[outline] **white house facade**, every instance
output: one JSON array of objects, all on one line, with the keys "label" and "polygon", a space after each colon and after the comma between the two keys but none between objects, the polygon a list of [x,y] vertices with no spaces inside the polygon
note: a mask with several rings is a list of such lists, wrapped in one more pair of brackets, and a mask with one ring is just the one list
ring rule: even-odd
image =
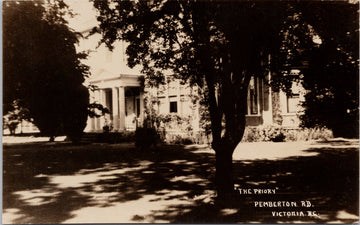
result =
[{"label": "white house facade", "polygon": [[[135,75],[123,74],[119,71],[118,75],[109,74],[104,72],[89,80],[89,84],[97,86],[97,90],[91,93],[91,97],[90,101],[100,103],[109,109],[110,114],[103,117],[89,119],[86,131],[91,132],[102,132],[104,126],[111,125],[113,132],[130,131],[134,131],[137,127],[141,127],[145,118],[145,106],[149,107],[149,103],[145,103],[145,95],[157,100],[151,103],[153,108],[158,115],[177,115],[181,117],[191,117],[192,124],[195,131],[200,130],[199,122],[201,117],[199,113],[199,101],[194,101],[193,96],[197,94],[196,89],[180,83],[180,81],[175,79],[157,88],[143,88],[139,78],[143,75]],[[270,74],[265,79],[255,78],[251,78],[248,90],[246,124],[250,126],[268,125],[277,124],[286,127],[294,128],[298,126],[300,122],[299,117],[302,109],[300,104],[304,99],[304,90],[299,84],[294,83],[292,89],[293,94],[289,96],[282,91],[278,92],[273,92],[271,87],[267,84]]]}]

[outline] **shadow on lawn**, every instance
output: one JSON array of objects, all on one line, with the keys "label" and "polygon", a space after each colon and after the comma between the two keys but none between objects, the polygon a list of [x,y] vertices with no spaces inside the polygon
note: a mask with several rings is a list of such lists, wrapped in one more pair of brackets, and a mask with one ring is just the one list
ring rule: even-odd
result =
[{"label": "shadow on lawn", "polygon": [[[157,151],[139,151],[128,145],[85,145],[75,146],[63,143],[52,145],[42,143],[28,144],[5,145],[3,152],[3,211],[12,213],[12,223],[62,223],[74,217],[74,212],[87,207],[107,208],[119,204],[143,199],[148,196],[146,205],[159,201],[171,202],[165,209],[153,209],[150,214],[133,213],[132,222],[153,222],[162,221],[188,223],[231,223],[240,222],[245,223],[258,222],[267,223],[299,221],[325,223],[333,221],[342,222],[353,222],[357,220],[343,218],[336,213],[343,212],[358,215],[358,149],[350,147],[320,148],[313,148],[306,151],[317,153],[317,156],[299,157],[291,157],[280,160],[256,160],[248,162],[234,161],[235,183],[242,188],[277,188],[277,195],[240,195],[233,198],[231,202],[222,203],[205,200],[210,190],[215,190],[212,182],[214,174],[214,154],[205,151],[197,153],[198,148],[186,148],[179,146],[163,146]],[[271,211],[302,211],[306,212],[307,208],[254,208],[254,201],[271,201],[292,201],[309,200],[314,206],[311,211],[317,211],[322,217],[272,217]]]}]

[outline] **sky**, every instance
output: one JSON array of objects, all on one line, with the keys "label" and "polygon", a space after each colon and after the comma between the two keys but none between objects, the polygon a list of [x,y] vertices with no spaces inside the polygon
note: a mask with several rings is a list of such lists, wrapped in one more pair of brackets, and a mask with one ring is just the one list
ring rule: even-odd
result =
[{"label": "sky", "polygon": [[[127,66],[126,56],[124,52],[126,48],[124,42],[115,42],[115,51],[111,52],[102,44],[99,48],[98,44],[101,38],[101,34],[95,34],[90,37],[80,39],[79,45],[76,45],[77,51],[90,51],[88,58],[82,62],[89,66],[93,78],[100,76],[116,76],[120,74],[140,74],[140,67],[136,67],[132,69]],[[64,0],[76,15],[72,18],[68,17],[69,26],[76,31],[84,34],[83,31],[87,31],[98,25],[99,23],[96,19],[97,12],[89,0]]]},{"label": "sky", "polygon": [[69,26],[75,30],[76,31],[81,32],[85,30],[93,27],[97,25],[98,23],[96,19],[96,12],[94,8],[92,3],[91,3],[87,0],[65,0],[65,1],[73,11],[76,15],[72,18],[67,18],[69,22]]}]

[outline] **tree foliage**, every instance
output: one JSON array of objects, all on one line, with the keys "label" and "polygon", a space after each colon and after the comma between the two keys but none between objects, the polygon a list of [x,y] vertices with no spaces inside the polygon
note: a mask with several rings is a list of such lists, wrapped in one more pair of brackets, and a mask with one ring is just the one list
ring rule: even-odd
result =
[{"label": "tree foliage", "polygon": [[[358,2],[337,1],[335,2],[303,2],[292,5],[293,16],[289,16],[282,31],[283,38],[281,50],[277,56],[280,63],[279,72],[272,82],[275,89],[282,89],[290,95],[292,81],[300,82],[307,92],[303,103],[304,113],[301,117],[303,127],[327,127],[332,130],[335,136],[358,137],[359,113],[358,106],[359,101],[358,97],[359,85],[358,77],[359,59],[358,10],[359,6]],[[289,76],[290,69],[301,69],[301,76]]]},{"label": "tree foliage", "polygon": [[28,109],[21,107],[15,99],[10,107],[14,110],[8,112],[3,118],[3,127],[9,129],[10,134],[14,135],[19,124],[21,125],[23,121],[31,121],[31,120]]},{"label": "tree foliage", "polygon": [[88,74],[88,67],[79,61],[87,56],[81,53],[76,53],[75,45],[78,40],[79,35],[69,28],[63,16],[69,12],[66,4],[62,1],[52,1],[4,1],[3,6],[3,25],[4,99],[4,114],[12,110],[12,103],[15,99],[20,106],[29,110],[30,116],[35,124],[43,134],[52,137],[65,133],[71,138],[78,138],[86,124],[89,95],[87,88],[82,85],[84,79]]},{"label": "tree foliage", "polygon": [[[148,80],[153,81],[154,85],[164,80],[163,70],[172,70],[176,76],[185,82],[202,87],[207,86],[206,97],[209,109],[213,142],[213,148],[216,152],[217,162],[216,166],[217,170],[216,179],[219,194],[231,192],[233,188],[231,174],[232,154],[236,146],[241,139],[245,128],[245,122],[247,89],[251,76],[261,76],[265,75],[268,54],[277,49],[280,41],[279,34],[283,18],[286,14],[286,4],[278,4],[276,8],[273,2],[231,2],[153,1],[149,2],[139,1],[135,2],[123,1],[94,1],[94,5],[99,11],[100,29],[96,31],[103,34],[103,42],[111,49],[115,40],[123,39],[129,42],[127,53],[129,67],[141,64]],[[225,131],[223,136],[221,131]]]},{"label": "tree foliage", "polygon": [[[112,50],[115,40],[120,39],[128,42],[127,53],[129,66],[142,65],[144,73],[151,84],[155,85],[164,82],[164,71],[172,71],[174,75],[186,82],[201,88],[206,87],[204,92],[204,100],[208,106],[213,141],[212,146],[216,153],[216,179],[218,194],[222,194],[232,192],[233,188],[231,173],[232,154],[243,135],[246,121],[247,105],[247,91],[251,77],[262,77],[271,70],[279,88],[289,89],[293,78],[287,76],[292,68],[303,66],[304,56],[308,55],[314,46],[313,37],[318,33],[321,37],[322,33],[316,29],[322,30],[327,28],[311,24],[317,20],[309,15],[312,6],[297,2],[279,1],[170,1],[163,0],[145,1],[115,1],[93,0],[94,6],[98,9],[100,26],[93,31],[101,33],[103,37],[102,41]],[[326,4],[314,3],[319,9],[318,15],[322,18],[321,12],[326,11]]]},{"label": "tree foliage", "polygon": [[359,115],[359,76],[358,72],[359,66],[359,3],[350,3],[345,2],[313,4],[312,2],[301,5],[304,17],[309,21],[317,32],[321,39],[321,44],[317,45],[310,49],[310,53],[308,57],[309,65],[304,71],[303,85],[308,91],[304,105],[305,109],[305,113],[302,117],[303,125],[308,127],[321,126],[326,126],[333,130],[334,136],[353,137],[358,137]]}]

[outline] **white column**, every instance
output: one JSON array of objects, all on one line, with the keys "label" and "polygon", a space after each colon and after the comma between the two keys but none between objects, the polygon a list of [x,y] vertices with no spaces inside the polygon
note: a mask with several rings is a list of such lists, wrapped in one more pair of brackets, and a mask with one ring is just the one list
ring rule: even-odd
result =
[{"label": "white column", "polygon": [[165,96],[165,100],[166,98],[165,102],[165,106],[166,112],[164,113],[167,113],[165,114],[170,113],[170,97],[169,99],[170,91],[170,83],[168,82],[167,81],[166,86],[167,84],[165,92],[166,93]]},{"label": "white column", "polygon": [[[269,124],[273,124],[273,110],[272,106],[273,108],[272,103],[272,90],[271,86],[269,86],[268,101],[269,106],[268,109],[269,107],[268,116],[268,122]],[[271,73],[269,70],[269,84],[271,80]]]},{"label": "white column", "polygon": [[[101,104],[100,91],[101,90],[96,90],[95,93],[95,100],[96,102]],[[95,118],[95,130],[98,131],[100,130],[100,118]]]},{"label": "white column", "polygon": [[[261,94],[263,95],[267,95],[267,102],[263,102],[263,109],[265,104],[268,104],[268,108],[265,112],[265,110],[263,110],[263,119],[265,125],[271,124],[273,123],[272,106],[272,93],[271,86],[265,87],[269,84],[265,84],[269,82],[266,81],[270,81],[271,77],[271,72],[269,71],[268,75],[268,79],[265,79],[264,85],[263,86],[263,90]],[[268,89],[267,90],[267,91],[264,90]],[[264,100],[264,97],[263,98]]]},{"label": "white column", "polygon": [[125,89],[122,85],[122,87],[119,87],[119,99],[118,97],[119,103],[119,130],[121,131],[125,131]]},{"label": "white column", "polygon": [[92,132],[96,130],[96,126],[95,128],[96,124],[96,117],[90,118],[89,116],[88,120],[90,121],[90,131]]},{"label": "white column", "polygon": [[[106,102],[105,91],[104,89],[100,89],[100,102],[105,108],[106,106]],[[105,117],[109,116],[106,113],[105,115],[100,117],[100,125],[99,129],[102,130],[104,125],[105,125]]]},{"label": "white column", "polygon": [[[263,111],[263,118],[264,124],[273,124],[273,118],[272,93],[272,89],[270,85],[271,77],[271,71],[269,71],[267,75],[267,79],[265,79],[266,83],[267,84],[263,85],[263,92],[264,95],[267,94],[268,102],[267,101],[268,106],[268,110],[267,111]],[[268,61],[270,64],[271,57],[272,56],[268,55]],[[264,90],[266,89],[265,85],[269,85],[268,88],[267,86],[268,91],[266,93]],[[264,104],[263,105],[264,107]]]},{"label": "white column", "polygon": [[119,102],[118,93],[118,88],[114,87],[112,89],[112,108],[113,124],[113,128],[116,132],[119,128],[119,111],[118,106]]},{"label": "white column", "polygon": [[[90,121],[90,131],[92,132],[96,130],[96,126],[95,128],[96,122],[96,117],[93,118],[89,117],[88,116],[88,121]],[[89,91],[90,97],[90,103],[94,103],[92,102],[96,101],[95,96],[95,91]]]},{"label": "white column", "polygon": [[180,80],[178,80],[176,81],[177,87],[177,101],[176,99],[177,103],[177,107],[178,113],[180,115],[182,115],[182,107],[181,107],[182,105],[181,100],[180,85]]}]

